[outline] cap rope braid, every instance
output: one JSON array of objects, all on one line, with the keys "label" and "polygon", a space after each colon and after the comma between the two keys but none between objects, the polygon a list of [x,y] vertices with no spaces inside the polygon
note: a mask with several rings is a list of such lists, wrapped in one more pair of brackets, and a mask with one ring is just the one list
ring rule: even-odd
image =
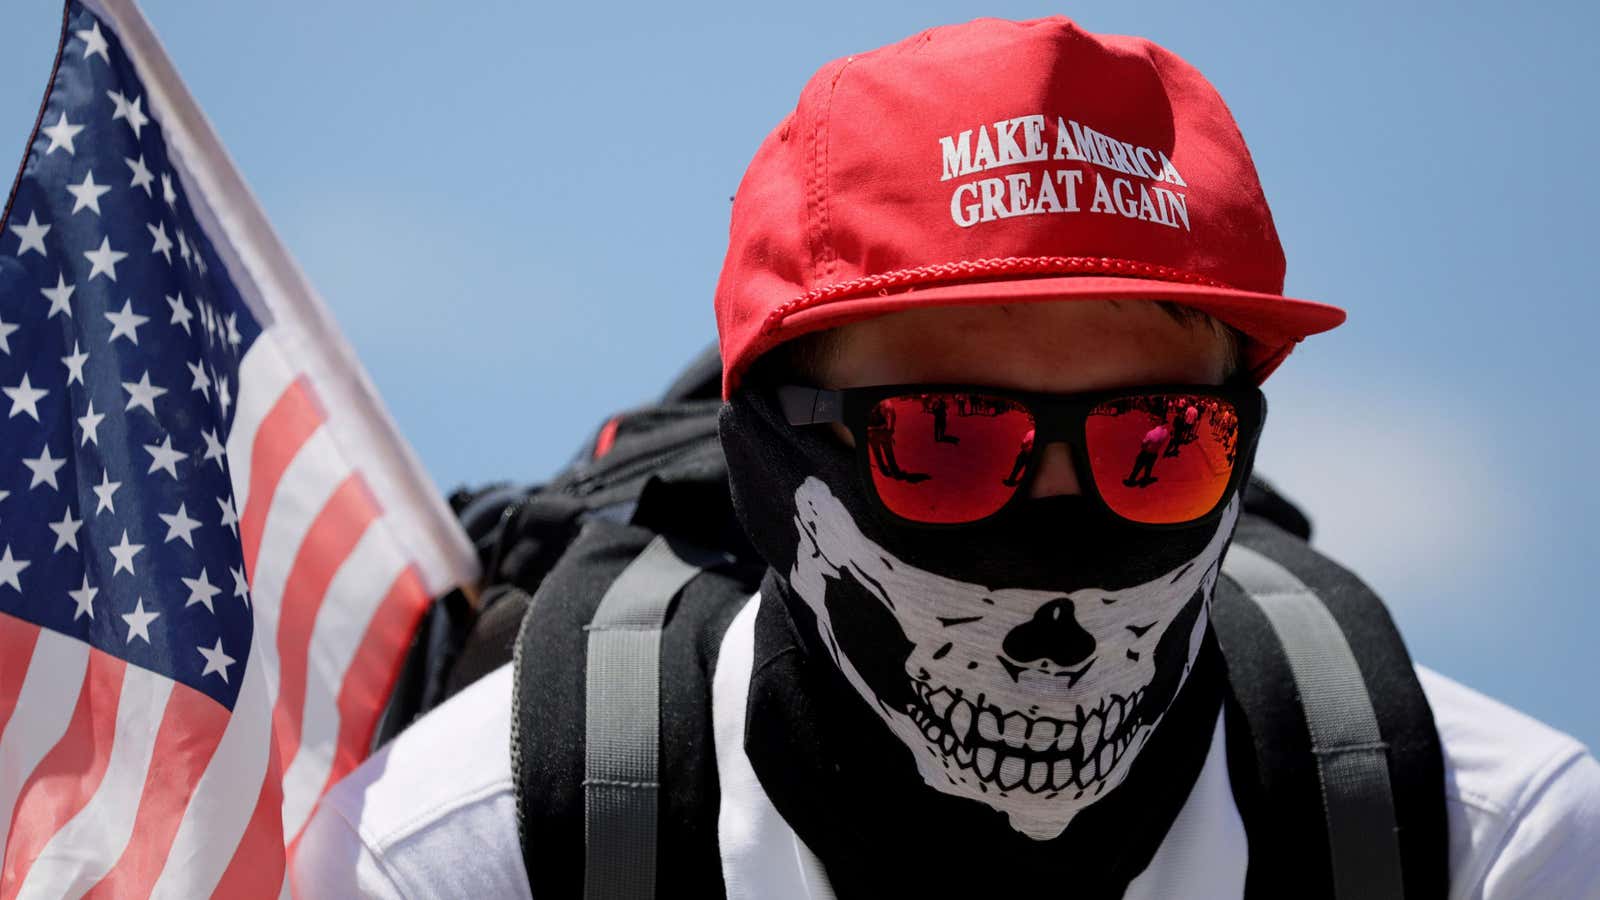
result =
[{"label": "cap rope braid", "polygon": [[763,334],[769,334],[779,328],[785,318],[800,311],[833,300],[870,292],[931,283],[944,283],[970,278],[987,278],[997,276],[1074,274],[1138,277],[1228,289],[1232,286],[1218,280],[1179,269],[1145,262],[1105,257],[1048,256],[1044,257],[1014,257],[959,261],[927,265],[860,277],[820,287],[780,305],[767,316],[762,328]]}]

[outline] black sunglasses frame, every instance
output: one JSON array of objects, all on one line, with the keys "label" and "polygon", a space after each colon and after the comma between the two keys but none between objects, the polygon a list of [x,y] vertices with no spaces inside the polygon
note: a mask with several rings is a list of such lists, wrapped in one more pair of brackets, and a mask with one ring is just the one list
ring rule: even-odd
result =
[{"label": "black sunglasses frame", "polygon": [[[929,383],[867,386],[833,390],[797,385],[777,386],[777,401],[791,427],[840,423],[853,435],[857,473],[878,513],[896,523],[932,530],[962,529],[994,521],[1025,503],[1045,446],[1058,442],[1066,444],[1083,494],[1108,519],[1141,529],[1170,530],[1186,528],[1217,519],[1244,476],[1252,467],[1266,413],[1266,398],[1257,386],[1245,384],[1207,385],[1185,384],[1143,385],[1072,394],[1033,393],[971,384],[936,384]],[[912,397],[934,393],[964,393],[1013,402],[1025,409],[1034,419],[1035,438],[1027,465],[1007,501],[988,516],[964,522],[936,523],[907,518],[890,509],[879,496],[871,471],[872,461],[867,439],[868,414],[877,403],[891,397]],[[1155,395],[1179,395],[1222,400],[1232,405],[1238,418],[1234,463],[1228,483],[1214,506],[1203,516],[1174,523],[1147,523],[1125,517],[1111,508],[1101,493],[1090,464],[1086,439],[1086,420],[1093,410],[1106,402]]]}]

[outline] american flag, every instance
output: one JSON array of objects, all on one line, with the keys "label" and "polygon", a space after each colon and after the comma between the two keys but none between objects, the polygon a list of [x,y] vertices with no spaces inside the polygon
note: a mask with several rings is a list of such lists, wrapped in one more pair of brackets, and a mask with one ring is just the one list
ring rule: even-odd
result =
[{"label": "american flag", "polygon": [[430,598],[474,576],[470,548],[396,431],[324,309],[276,237],[131,0],[67,2],[61,46],[42,111],[0,222],[0,851],[0,900],[23,896],[279,896],[286,893],[286,861],[319,796],[362,759],[414,625]]}]

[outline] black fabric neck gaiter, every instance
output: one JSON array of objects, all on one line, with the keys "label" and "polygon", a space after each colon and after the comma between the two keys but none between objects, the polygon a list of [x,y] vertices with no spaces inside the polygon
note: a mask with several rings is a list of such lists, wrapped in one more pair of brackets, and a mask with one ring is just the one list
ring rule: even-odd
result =
[{"label": "black fabric neck gaiter", "polygon": [[1078,497],[1044,498],[991,526],[947,531],[911,529],[882,520],[863,496],[848,450],[824,430],[788,427],[770,398],[745,390],[723,408],[721,431],[737,511],[749,535],[771,566],[756,624],[755,659],[747,713],[746,752],[776,808],[823,862],[840,896],[945,895],[963,889],[991,892],[1059,887],[1075,896],[1120,896],[1129,880],[1145,868],[1188,795],[1211,743],[1222,691],[1221,661],[1208,625],[1208,601],[1240,508],[1235,497],[1220,521],[1187,529],[1151,531],[1110,523]]}]

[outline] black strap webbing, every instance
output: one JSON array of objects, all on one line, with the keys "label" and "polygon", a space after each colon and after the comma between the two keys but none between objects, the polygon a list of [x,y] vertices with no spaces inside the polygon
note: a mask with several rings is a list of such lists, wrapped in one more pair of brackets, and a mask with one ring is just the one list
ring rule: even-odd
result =
[{"label": "black strap webbing", "polygon": [[1284,567],[1251,548],[1237,543],[1230,548],[1223,571],[1259,606],[1268,619],[1288,659],[1310,735],[1322,791],[1327,832],[1333,869],[1335,896],[1341,900],[1399,898],[1404,894],[1397,828],[1386,754],[1373,706],[1348,641],[1336,621],[1311,590]]},{"label": "black strap webbing", "polygon": [[703,567],[685,558],[659,535],[623,570],[604,595],[587,630],[584,797],[586,845],[585,897],[624,900],[655,896],[660,717],[659,684],[661,631],[673,599]]}]

